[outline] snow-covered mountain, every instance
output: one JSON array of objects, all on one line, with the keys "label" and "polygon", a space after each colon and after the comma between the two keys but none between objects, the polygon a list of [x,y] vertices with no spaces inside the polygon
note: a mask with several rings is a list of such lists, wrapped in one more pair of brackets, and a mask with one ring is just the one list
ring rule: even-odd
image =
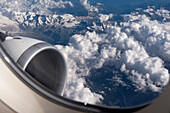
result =
[{"label": "snow-covered mountain", "polygon": [[[10,21],[15,23],[16,24],[13,30],[11,29],[10,31],[6,30],[6,28],[2,27],[0,28],[1,32],[12,34],[20,33],[23,34],[30,32],[30,33],[35,32],[46,36],[43,37],[53,38],[50,40],[53,40],[53,44],[60,42],[63,43],[68,42],[70,36],[77,33],[85,33],[87,30],[104,31],[108,23],[105,21],[101,20],[102,18],[102,14],[98,15],[97,17],[93,15],[89,15],[85,14],[85,16],[76,16],[78,15],[74,13],[79,11],[77,9],[71,1],[61,1],[61,0],[57,2],[52,0],[42,0],[38,1],[34,0],[14,0],[16,1],[10,0],[6,0],[8,1],[1,1],[0,5],[1,7],[0,9],[2,18],[6,17]],[[80,8],[80,12],[85,11],[86,13],[86,8],[89,7],[93,7],[88,2],[82,3],[82,1],[79,1]],[[69,13],[65,13],[65,9],[67,12],[68,8],[74,12]],[[93,11],[87,9],[87,12],[89,12],[89,14],[93,14]],[[8,24],[5,24],[7,28]],[[43,39],[47,41],[49,40]],[[5,21],[4,19],[3,22]],[[10,22],[9,25],[10,27]]]}]

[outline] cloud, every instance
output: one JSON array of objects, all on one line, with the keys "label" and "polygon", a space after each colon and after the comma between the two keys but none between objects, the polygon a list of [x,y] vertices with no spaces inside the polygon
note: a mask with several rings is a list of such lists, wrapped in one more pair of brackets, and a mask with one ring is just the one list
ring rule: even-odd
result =
[{"label": "cloud", "polygon": [[94,104],[101,101],[102,98],[103,100],[103,97],[101,95],[94,93],[93,94],[89,88],[84,86],[85,82],[85,80],[81,78],[80,78],[76,80],[74,80],[72,81],[67,83],[66,89],[69,89],[67,90],[66,90],[64,96],[65,96],[73,100],[79,101],[81,102]]},{"label": "cloud", "polygon": [[107,21],[114,16],[112,15],[114,14],[105,15],[107,14],[99,14],[99,18],[101,22],[103,22]]},{"label": "cloud", "polygon": [[83,5],[87,10],[92,12],[93,11],[98,12],[98,8],[92,5],[89,5],[91,4],[87,1],[89,0],[80,0],[81,5]]},{"label": "cloud", "polygon": [[[111,27],[107,29],[107,33],[102,34],[98,34],[95,32],[88,32],[84,35],[76,34],[71,37],[68,45],[66,46],[56,45],[61,50],[65,57],[68,65],[68,83],[65,90],[65,96],[72,99],[82,101],[89,103],[95,103],[100,102],[103,98],[102,96],[91,91],[86,85],[85,77],[91,75],[91,70],[104,68],[105,65],[112,65],[126,75],[125,77],[127,81],[125,81],[117,75],[113,75],[113,79],[118,81],[116,82],[121,85],[125,87],[135,87],[134,91],[139,91],[143,92],[148,91],[156,92],[160,93],[169,82],[169,74],[168,70],[164,66],[164,62],[169,61],[170,55],[169,51],[170,45],[170,33],[164,29],[164,26],[169,26],[165,23],[161,24],[156,20],[151,20],[143,14],[137,15],[130,14],[128,17],[128,21],[122,22],[122,26],[120,27],[111,26]],[[87,101],[82,97],[93,98],[94,100]],[[127,83],[128,80],[131,81],[131,84]],[[127,15],[124,17],[127,18]]]},{"label": "cloud", "polygon": [[[145,16],[146,15],[128,15],[129,20],[134,21],[132,22],[128,21],[123,23],[123,29],[126,33],[128,35],[134,38],[142,44],[149,55],[153,56],[157,56],[164,60],[169,62],[170,60],[170,31],[169,22],[159,23],[158,21],[154,20],[155,21],[150,21],[150,18]],[[162,12],[166,12],[168,11],[164,11]]]}]

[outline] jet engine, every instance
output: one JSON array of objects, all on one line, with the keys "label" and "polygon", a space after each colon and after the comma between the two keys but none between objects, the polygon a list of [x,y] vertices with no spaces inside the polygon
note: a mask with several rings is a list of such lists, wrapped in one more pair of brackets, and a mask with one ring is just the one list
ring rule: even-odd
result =
[{"label": "jet engine", "polygon": [[33,79],[37,80],[38,82],[47,88],[51,90],[57,94],[62,95],[66,81],[67,77],[66,64],[64,58],[62,54],[57,48],[50,44],[43,41],[38,40],[26,37],[20,36],[15,36],[13,37],[9,36],[5,36],[5,34],[4,33],[3,38],[1,37],[2,42],[2,46],[6,49],[7,53],[11,56],[14,61],[15,62],[25,71],[31,75]]}]

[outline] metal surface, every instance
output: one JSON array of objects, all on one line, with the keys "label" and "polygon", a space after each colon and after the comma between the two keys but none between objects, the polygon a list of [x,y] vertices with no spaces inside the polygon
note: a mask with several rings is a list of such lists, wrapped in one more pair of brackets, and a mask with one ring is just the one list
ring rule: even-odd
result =
[{"label": "metal surface", "polygon": [[17,61],[18,65],[19,63],[20,65],[23,69],[24,71],[30,61],[34,58],[32,57],[36,57],[34,56],[36,55],[40,52],[48,49],[53,49],[54,50],[59,54],[61,54],[58,50],[49,44],[47,43],[39,43],[35,44],[30,47],[26,50],[24,52],[19,58]]},{"label": "metal surface", "polygon": [[2,101],[0,99],[0,112],[3,113],[18,113],[12,109]]},{"label": "metal surface", "polygon": [[15,75],[6,65],[2,60],[1,58],[0,61],[0,91],[1,89],[0,95],[0,99],[3,100],[4,103],[9,106],[14,110],[19,113],[78,113],[77,111],[70,109],[64,107],[56,104],[41,96],[37,93],[32,90],[31,88],[26,85],[19,79]]},{"label": "metal surface", "polygon": [[3,37],[6,35],[2,35],[2,37],[4,40],[2,43],[2,45],[5,49],[15,62],[16,63],[20,65],[20,66],[23,70],[28,72],[33,78],[46,87],[52,91],[57,94],[62,95],[63,93],[67,78],[67,69],[65,60],[62,54],[57,48],[52,45],[42,41],[26,37],[17,36],[13,37],[7,36],[8,37]]},{"label": "metal surface", "polygon": [[49,48],[47,49],[42,51],[37,54],[33,58],[26,67],[25,71],[29,73],[34,78],[46,87],[52,91],[57,94],[62,95],[63,93],[67,78],[67,69],[65,63],[65,61],[62,55],[55,49],[49,49]]},{"label": "metal surface", "polygon": [[2,45],[5,49],[6,47],[6,50],[16,63],[17,61],[24,52],[29,48],[34,45],[38,43],[45,43],[45,42],[38,40],[33,39],[25,37],[18,36],[14,37],[8,37],[10,36],[6,37],[6,40],[2,42]]}]

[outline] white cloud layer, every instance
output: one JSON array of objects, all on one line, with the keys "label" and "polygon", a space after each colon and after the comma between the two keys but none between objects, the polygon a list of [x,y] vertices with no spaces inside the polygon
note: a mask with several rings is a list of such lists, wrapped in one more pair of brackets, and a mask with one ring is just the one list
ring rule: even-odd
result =
[{"label": "white cloud layer", "polygon": [[[134,38],[138,41],[141,42],[144,47],[149,54],[149,55],[153,56],[157,56],[163,59],[164,60],[169,62],[170,60],[170,56],[169,58],[170,52],[170,31],[169,22],[159,23],[158,21],[154,20],[155,21],[150,21],[150,18],[145,16],[146,15],[140,15],[136,16],[128,15],[128,18],[132,18],[130,20],[133,22],[128,21],[128,22],[123,23],[123,28],[126,33],[128,36],[132,36]],[[162,12],[167,12],[166,10]],[[157,11],[160,12],[160,10]]]},{"label": "white cloud layer", "polygon": [[92,5],[87,1],[89,0],[80,0],[81,5],[82,5],[89,11],[93,11],[98,12],[98,8]]},{"label": "white cloud layer", "polygon": [[[111,64],[116,66],[121,72],[125,73],[127,79],[133,83],[130,85],[136,87],[135,91],[140,91],[145,92],[146,90],[150,90],[154,92],[161,92],[164,87],[168,84],[169,80],[169,72],[164,66],[164,61],[170,61],[170,32],[164,29],[164,26],[169,27],[169,25],[165,23],[162,24],[155,20],[151,20],[144,15],[130,15],[126,15],[126,18],[132,18],[127,21],[122,23],[122,27],[115,27],[113,26],[108,29],[106,34],[100,34],[100,35],[95,32],[88,32],[84,35],[75,35],[70,38],[69,45],[65,46],[57,45],[58,48],[63,52],[68,64],[68,83],[65,90],[65,96],[72,99],[82,101],[82,102],[93,103],[99,102],[104,98],[100,95],[90,91],[90,89],[86,87],[85,77],[90,75],[91,69],[103,68],[104,64]],[[126,81],[123,81],[118,77],[114,79],[118,81],[119,83],[126,87]],[[112,77],[114,78],[114,73]]]}]

